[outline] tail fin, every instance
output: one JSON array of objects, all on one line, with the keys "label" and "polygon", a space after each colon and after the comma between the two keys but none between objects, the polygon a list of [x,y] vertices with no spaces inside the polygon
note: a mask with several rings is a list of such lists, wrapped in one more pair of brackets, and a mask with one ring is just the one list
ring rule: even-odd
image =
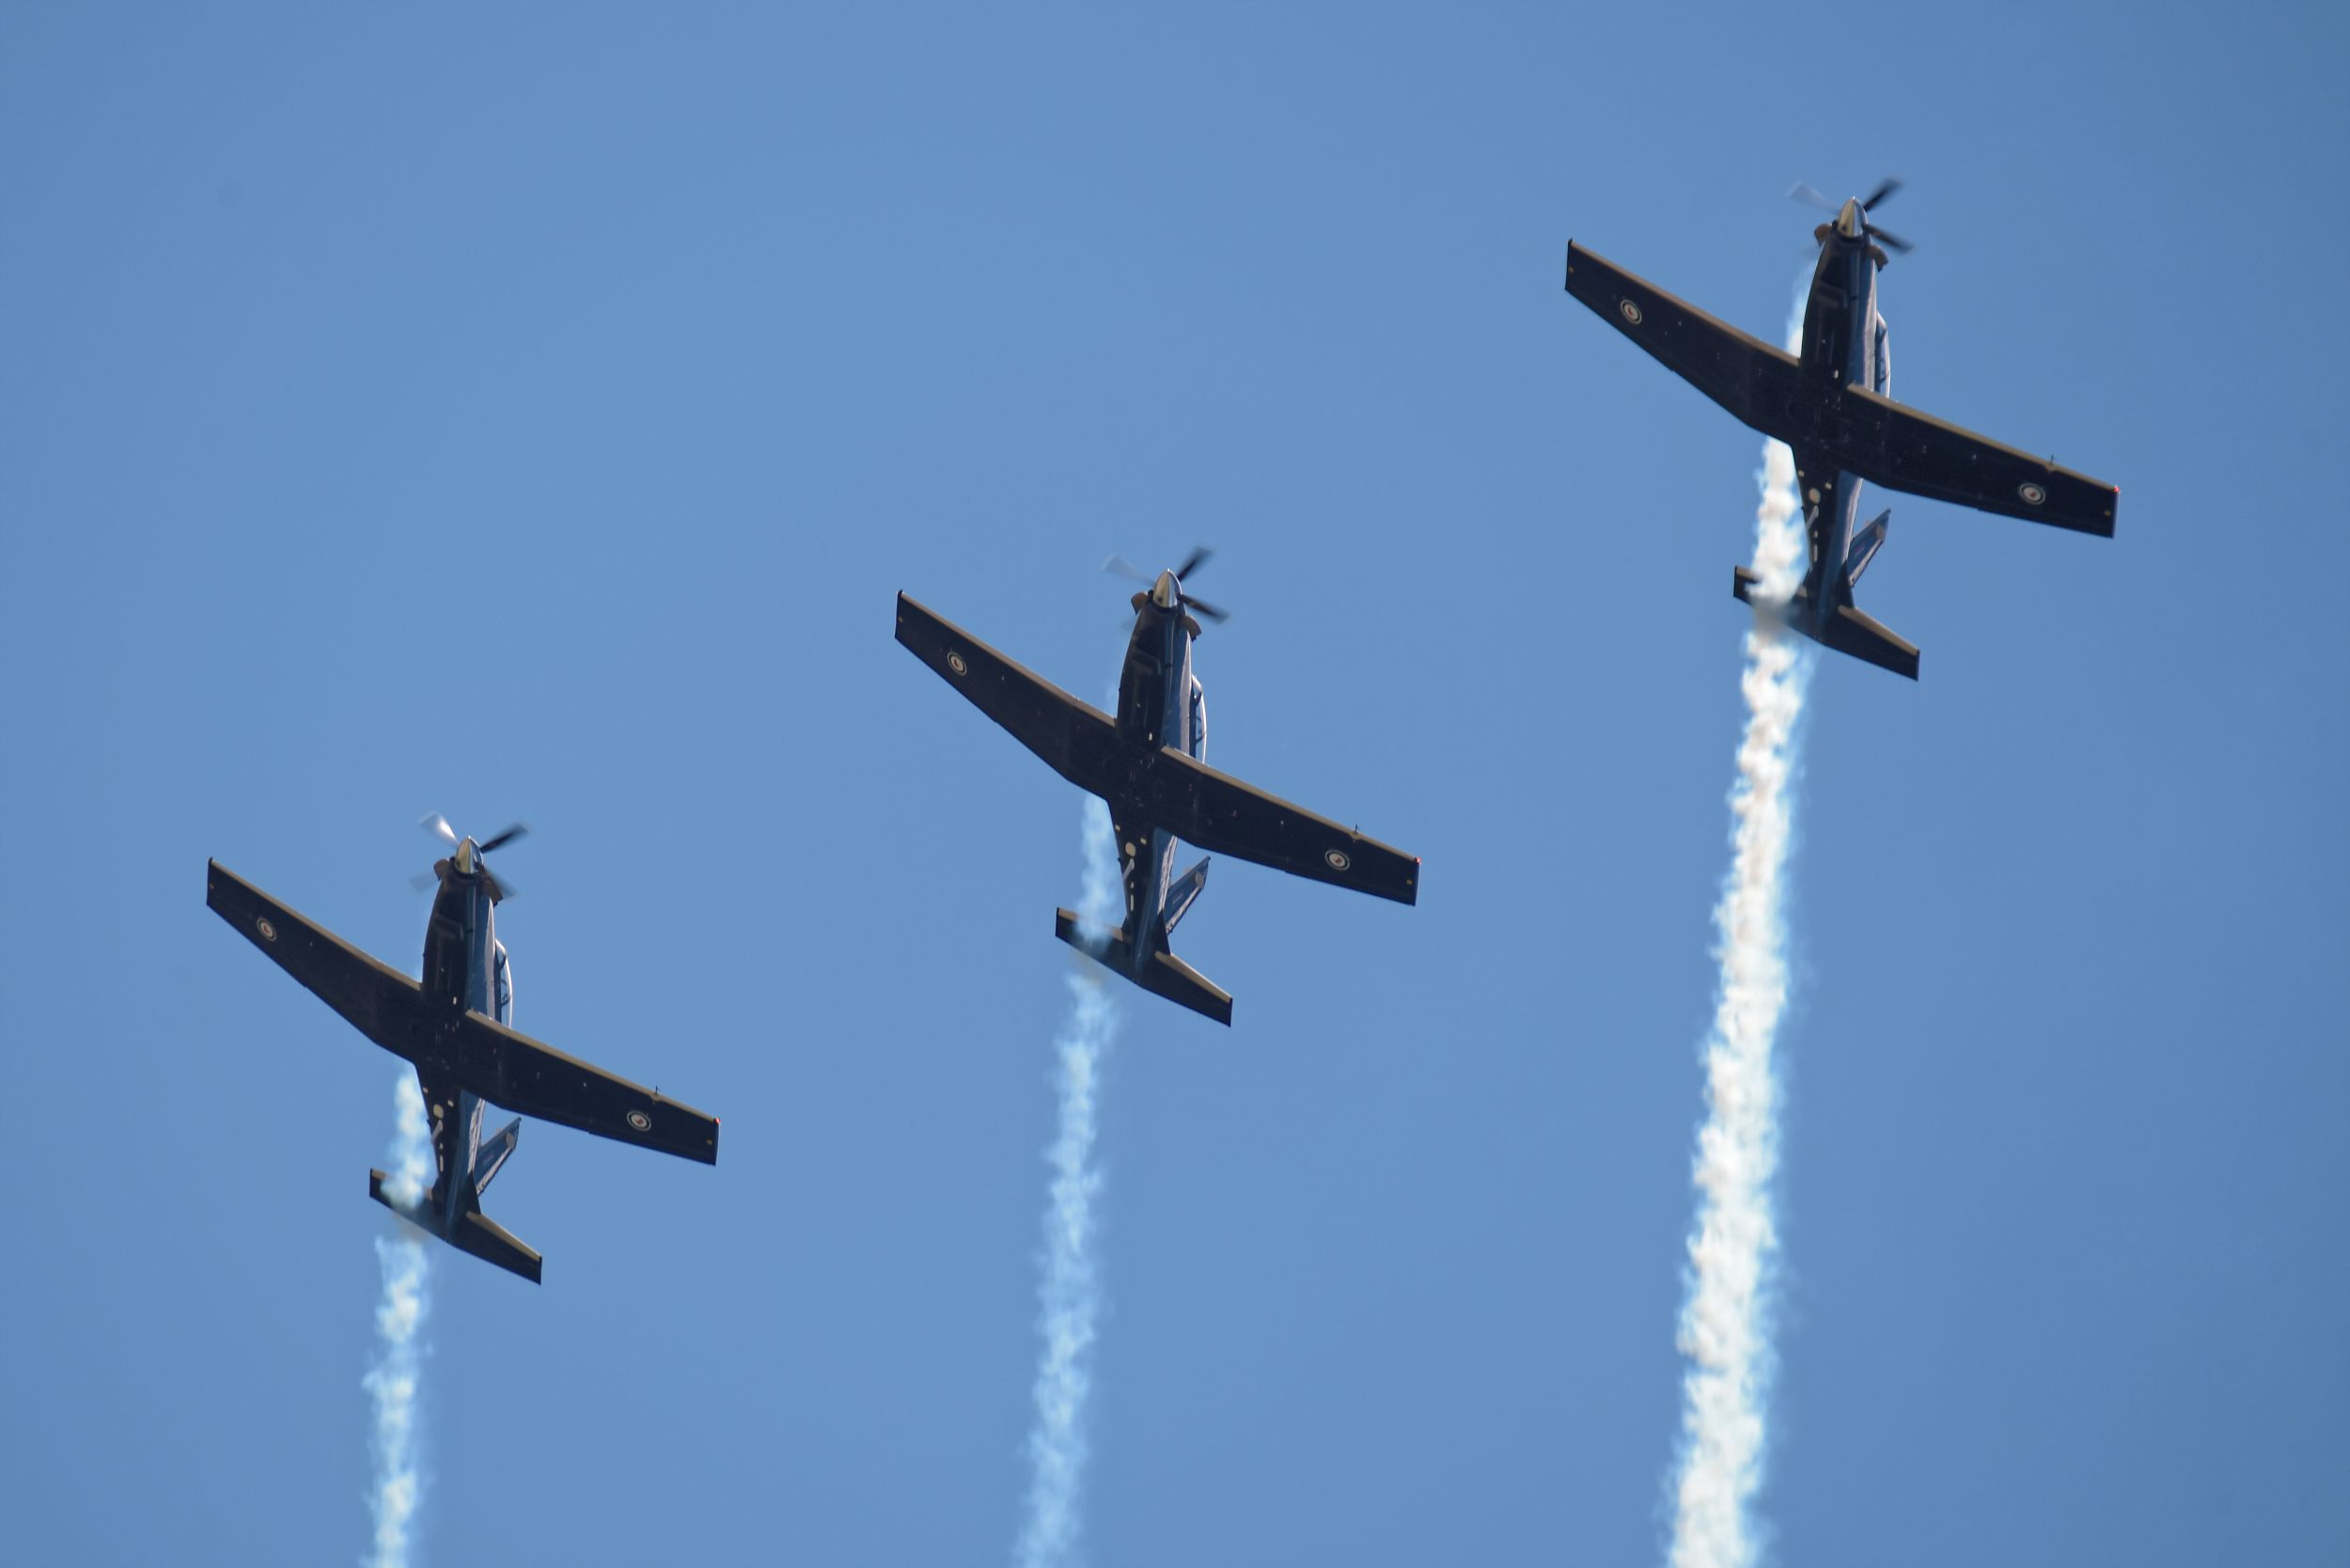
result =
[{"label": "tail fin", "polygon": [[[428,1204],[411,1210],[395,1203],[383,1190],[387,1175],[380,1169],[370,1169],[369,1195],[402,1218],[467,1253],[539,1284],[541,1279],[541,1256],[475,1208],[462,1216],[453,1226],[444,1227],[441,1212]],[[506,1140],[512,1128],[499,1137]]]},{"label": "tail fin", "polygon": [[486,1190],[494,1177],[517,1148],[521,1121],[518,1117],[494,1137],[483,1142],[477,1152],[474,1172],[475,1190],[478,1194]]},{"label": "tail fin", "polygon": [[[1138,965],[1134,949],[1121,933],[1083,922],[1072,910],[1058,909],[1056,935],[1147,991],[1229,1027],[1231,1021],[1232,997],[1163,947],[1158,947]],[[1204,873],[1204,863],[1185,877]]]},{"label": "tail fin", "polygon": [[1886,541],[1889,523],[1889,508],[1853,536],[1844,564],[1843,578],[1847,590],[1858,581],[1867,567]]},{"label": "tail fin", "polygon": [[1170,885],[1167,895],[1164,917],[1164,932],[1169,936],[1203,889],[1209,863],[1208,857],[1203,858]]}]

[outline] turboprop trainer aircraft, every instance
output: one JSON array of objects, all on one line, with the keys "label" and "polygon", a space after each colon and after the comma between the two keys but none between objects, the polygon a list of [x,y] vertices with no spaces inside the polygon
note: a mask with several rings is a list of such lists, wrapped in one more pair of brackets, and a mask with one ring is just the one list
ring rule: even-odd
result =
[{"label": "turboprop trainer aircraft", "polygon": [[541,1256],[481,1213],[480,1196],[516,1149],[520,1119],[486,1141],[480,1137],[484,1102],[648,1149],[715,1164],[718,1120],[547,1046],[512,1029],[513,979],[506,949],[494,933],[494,909],[509,890],[487,868],[483,856],[526,831],[519,824],[478,843],[455,833],[437,813],[424,823],[452,848],[431,870],[438,886],[426,934],[422,983],[375,960],[209,861],[207,905],[375,1043],[414,1064],[429,1117],[437,1169],[435,1184],[412,1207],[395,1200],[385,1171],[370,1170],[369,1196],[457,1247],[535,1282],[541,1278]]},{"label": "turboprop trainer aircraft", "polygon": [[[1900,186],[1889,179],[1869,196],[1834,205],[1807,185],[1790,194],[1837,213],[1814,231],[1821,248],[1805,312],[1799,358],[1736,330],[1570,242],[1565,290],[1743,422],[1793,448],[1809,538],[1810,570],[1788,605],[1762,605],[1813,640],[1915,680],[1919,651],[1854,606],[1853,587],[1886,541],[1889,510],[1856,530],[1861,481],[1979,510],[2110,538],[2115,529],[2117,488],[1904,407],[1889,399],[1889,333],[1877,306],[1877,272],[1888,262],[1883,245],[1906,253],[1909,243],[1872,224],[1870,213]],[[1751,603],[1760,578],[1739,567],[1732,579],[1735,596]]]},{"label": "turboprop trainer aircraft", "polygon": [[1171,953],[1167,938],[1203,888],[1208,861],[1173,876],[1175,840],[1408,904],[1416,902],[1419,861],[1205,765],[1205,697],[1192,667],[1192,642],[1201,632],[1193,611],[1220,623],[1226,613],[1185,594],[1183,584],[1210,555],[1200,548],[1179,568],[1149,579],[1113,557],[1109,566],[1152,585],[1132,598],[1136,620],[1123,667],[1115,719],[1030,672],[901,593],[897,598],[896,639],[1071,782],[1105,801],[1112,820],[1124,885],[1125,918],[1114,932],[1091,927],[1068,909],[1057,910],[1057,933],[1143,988],[1229,1027],[1233,998]]}]

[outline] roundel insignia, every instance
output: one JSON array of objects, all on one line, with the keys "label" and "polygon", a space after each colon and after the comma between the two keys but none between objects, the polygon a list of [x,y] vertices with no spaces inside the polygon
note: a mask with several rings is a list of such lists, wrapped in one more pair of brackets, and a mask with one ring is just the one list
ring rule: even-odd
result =
[{"label": "roundel insignia", "polygon": [[1327,866],[1334,870],[1344,871],[1351,868],[1351,857],[1344,852],[1335,848],[1325,852],[1324,858]]},{"label": "roundel insignia", "polygon": [[650,1117],[641,1109],[631,1109],[626,1116],[626,1121],[633,1129],[640,1133],[649,1132],[651,1124]]},{"label": "roundel insignia", "polygon": [[2026,482],[2018,486],[2018,494],[2025,503],[2037,506],[2044,503],[2046,498],[2046,491],[2040,485],[2033,482]]},{"label": "roundel insignia", "polygon": [[277,936],[276,931],[272,921],[267,917],[258,917],[256,921],[257,930],[266,941],[274,942]]},{"label": "roundel insignia", "polygon": [[958,652],[950,651],[948,656],[948,665],[953,673],[959,676],[968,674],[968,666],[964,657]]},{"label": "roundel insignia", "polygon": [[1643,314],[1638,305],[1633,300],[1627,298],[1620,301],[1619,311],[1627,323],[1636,326],[1643,322]]}]

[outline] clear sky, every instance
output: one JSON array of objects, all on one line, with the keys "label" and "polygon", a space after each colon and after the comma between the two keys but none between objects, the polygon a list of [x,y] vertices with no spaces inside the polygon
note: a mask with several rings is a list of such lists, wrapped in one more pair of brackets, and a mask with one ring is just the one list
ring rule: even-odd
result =
[{"label": "clear sky", "polygon": [[1050,931],[1081,874],[1076,795],[891,642],[901,588],[1084,696],[1111,682],[1129,614],[1100,559],[1220,549],[1196,587],[1238,615],[1200,641],[1215,763],[1426,857],[1417,909],[1222,864],[1179,947],[1238,1000],[1230,1032],[1135,994],[1103,1084],[1106,1287],[1088,1531],[1102,1564],[1653,1561],[1679,1404],[1675,1328],[1727,809],[1758,442],[1560,291],[1570,236],[1761,336],[1777,335],[1816,218],[1782,193],[1909,180],[1883,219],[1919,246],[1885,275],[1897,397],[2122,485],[2110,543],[1900,498],[1863,606],[1925,650],[1921,684],[1830,659],[1814,681],[1794,870],[1800,997],[1788,1030],[1783,1360],[1765,1513],[1785,1563],[2337,1563],[2350,1536],[2350,1311],[2344,623],[2344,22],[2321,6],[1229,7],[335,4],[7,7],[0,37],[0,1030],[15,1114],[0,1160],[12,1208],[0,1294],[0,1513],[23,1562],[346,1562],[366,1544],[366,1370],[395,1067],[204,909],[208,855],[397,965],[421,950],[422,812],[537,831],[502,857],[523,1028],[724,1117],[715,1170],[532,1124],[488,1208],[548,1259],[542,1289],[443,1251],[427,1367],[426,1562],[993,1563],[1018,1528],[1062,949]]}]

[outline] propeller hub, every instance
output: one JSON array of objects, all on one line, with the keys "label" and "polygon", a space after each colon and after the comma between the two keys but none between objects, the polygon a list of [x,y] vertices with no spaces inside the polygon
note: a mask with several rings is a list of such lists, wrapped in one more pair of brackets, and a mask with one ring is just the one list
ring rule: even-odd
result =
[{"label": "propeller hub", "polygon": [[1180,581],[1172,571],[1162,571],[1151,590],[1151,598],[1153,604],[1163,609],[1173,610],[1182,603]]},{"label": "propeller hub", "polygon": [[474,839],[468,837],[462,840],[453,853],[452,859],[455,870],[461,874],[467,875],[474,874],[478,868],[478,847]]},{"label": "propeller hub", "polygon": [[1858,240],[1868,226],[1864,211],[1858,199],[1848,199],[1839,212],[1835,225],[1838,233],[1848,240]]}]

